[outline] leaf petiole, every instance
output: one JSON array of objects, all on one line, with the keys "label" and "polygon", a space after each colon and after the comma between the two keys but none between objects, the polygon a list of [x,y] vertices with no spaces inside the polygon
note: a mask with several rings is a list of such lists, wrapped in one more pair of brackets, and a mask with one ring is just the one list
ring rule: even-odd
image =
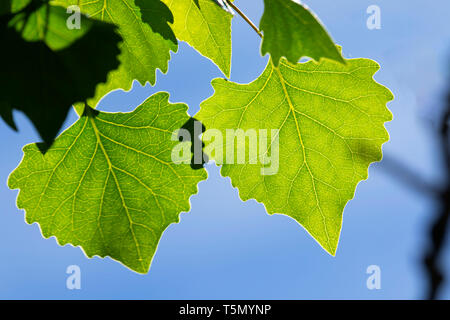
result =
[{"label": "leaf petiole", "polygon": [[231,1],[225,0],[226,3],[242,17],[255,31],[262,39],[263,36],[261,32],[258,28],[236,5],[234,5]]}]

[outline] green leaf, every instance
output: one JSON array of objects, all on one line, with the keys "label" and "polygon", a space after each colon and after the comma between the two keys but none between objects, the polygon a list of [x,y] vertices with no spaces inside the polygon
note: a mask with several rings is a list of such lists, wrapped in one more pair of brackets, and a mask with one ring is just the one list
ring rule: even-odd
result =
[{"label": "green leaf", "polygon": [[115,89],[124,89],[128,90],[132,85],[133,80],[138,80],[141,84],[145,84],[148,80],[152,85],[156,82],[156,69],[160,69],[165,74],[168,69],[168,62],[170,58],[170,50],[177,52],[177,45],[157,32],[152,30],[147,23],[142,22],[140,9],[135,5],[134,0],[100,1],[87,1],[81,4],[79,0],[53,0],[51,4],[67,7],[74,5],[79,5],[81,12],[88,14],[90,18],[113,23],[118,26],[118,32],[124,40],[121,49],[120,60],[121,64],[118,70],[110,73],[106,84],[100,84],[97,88],[95,97],[87,102],[91,106],[96,106],[99,100],[106,94]]},{"label": "green leaf", "polygon": [[7,14],[15,13],[21,10],[31,3],[32,0],[2,0],[0,3],[0,15]]},{"label": "green leaf", "polygon": [[318,20],[318,18],[302,5],[291,0],[264,0],[265,7],[263,16],[260,22],[260,29],[264,33],[261,50],[262,56],[269,52],[273,61],[277,66],[281,57],[286,57],[290,63],[297,63],[301,57],[309,57],[317,61],[322,58],[326,58],[344,63],[344,60],[325,29]]},{"label": "green leaf", "polygon": [[[224,162],[221,171],[222,175],[230,177],[233,186],[238,188],[242,200],[254,199],[263,203],[269,214],[278,213],[290,216],[302,225],[326,251],[334,255],[337,248],[342,222],[343,211],[346,204],[353,197],[358,182],[368,177],[369,163],[382,159],[381,145],[388,140],[388,134],[384,127],[384,123],[391,120],[392,116],[385,104],[393,98],[391,91],[373,81],[373,75],[379,68],[379,64],[367,59],[350,59],[343,65],[327,59],[318,64],[311,61],[307,63],[290,64],[283,58],[277,68],[270,60],[266,69],[258,79],[249,84],[238,84],[219,79],[212,80],[215,94],[201,104],[201,109],[196,116],[208,129],[218,129],[225,136],[226,129],[268,129],[269,140],[258,148],[259,161],[255,164],[250,164],[250,148],[245,148],[246,162],[242,164]],[[279,168],[270,175],[263,175],[261,170],[269,165],[262,164],[263,160],[276,153],[276,146],[271,144],[279,137],[279,162],[274,162]],[[206,142],[205,153],[218,162],[217,152],[210,147],[213,142]],[[271,129],[279,129],[279,135],[270,136]],[[241,143],[235,145],[236,150],[247,146]],[[226,140],[233,147],[234,141]]]},{"label": "green leaf", "polygon": [[173,29],[177,38],[182,41],[185,41],[203,55],[213,61],[228,78],[230,76],[231,64],[231,23],[232,15],[210,0],[198,0],[198,7],[195,0],[162,0],[168,5],[174,16],[174,20]]},{"label": "green leaf", "polygon": [[68,243],[81,247],[89,257],[96,255],[103,257],[108,256],[141,273],[147,272],[162,234],[171,223],[178,222],[180,212],[190,211],[189,197],[197,192],[197,183],[206,178],[206,170],[192,170],[189,164],[174,164],[171,160],[171,150],[179,141],[172,141],[172,131],[182,126],[189,118],[186,104],[169,104],[167,93],[157,93],[131,113],[106,113],[87,108],[85,113],[76,123],[57,138],[53,146],[43,156],[35,143],[24,147],[24,157],[20,165],[10,176],[8,184],[11,189],[20,189],[17,201],[18,208],[25,209],[27,223],[38,222],[45,238],[55,236],[61,246]]},{"label": "green leaf", "polygon": [[[69,15],[64,8],[48,5],[41,5],[31,12],[27,10],[16,15],[8,22],[9,26],[15,28],[17,32],[21,34],[22,38],[27,41],[34,42],[41,41],[45,43],[51,50],[56,51],[61,50],[68,47],[76,41],[84,36],[92,28],[94,24],[101,25],[102,23],[88,18],[82,14],[80,24],[83,26],[79,29],[68,29],[67,22]],[[118,35],[112,35],[112,37],[118,38]],[[112,24],[106,24],[112,27]]]},{"label": "green leaf", "polygon": [[172,13],[168,7],[160,0],[136,0],[136,4],[140,9],[142,16],[142,21],[149,24],[153,31],[158,33],[162,35],[165,39],[169,39],[175,44],[177,44],[177,40],[171,28],[168,23],[174,24],[174,18]]},{"label": "green leaf", "polygon": [[[11,21],[7,19],[0,19],[0,40],[7,45],[0,53],[0,115],[11,127],[16,128],[12,116],[13,108],[24,112],[33,123],[44,142],[49,146],[59,131],[73,103],[93,97],[98,83],[106,81],[108,73],[119,66],[118,60],[120,36],[116,33],[114,25],[90,20],[82,15],[81,22],[84,27],[80,30],[68,30],[65,21],[67,14],[63,8],[43,5],[34,11],[16,15]],[[14,28],[21,31],[19,35]]]}]

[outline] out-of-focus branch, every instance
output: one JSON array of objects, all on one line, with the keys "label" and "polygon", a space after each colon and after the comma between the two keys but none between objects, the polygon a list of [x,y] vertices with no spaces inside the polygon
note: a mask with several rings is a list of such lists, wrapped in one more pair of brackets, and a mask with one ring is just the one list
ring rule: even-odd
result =
[{"label": "out-of-focus branch", "polygon": [[380,164],[381,168],[392,176],[397,180],[417,192],[421,194],[425,194],[434,197],[439,197],[441,193],[441,189],[437,186],[427,181],[414,170],[408,167],[395,158],[388,155],[384,155],[383,160]]},{"label": "out-of-focus branch", "polygon": [[428,272],[430,284],[428,295],[428,299],[435,299],[444,280],[444,276],[440,266],[440,258],[445,241],[446,231],[448,227],[450,214],[450,132],[449,128],[450,114],[450,89],[449,91],[445,110],[440,122],[439,129],[439,140],[441,153],[445,164],[446,185],[445,189],[441,192],[439,202],[439,210],[430,230],[430,234],[429,234],[432,244],[426,253],[424,259],[424,264]]},{"label": "out-of-focus branch", "polygon": [[446,103],[446,107],[440,120],[438,129],[436,133],[439,140],[439,152],[443,159],[445,166],[444,173],[445,185],[441,187],[431,184],[418,174],[401,163],[397,160],[389,156],[385,156],[380,166],[387,171],[399,181],[418,192],[433,197],[438,202],[438,212],[429,232],[429,237],[431,241],[430,247],[424,255],[423,262],[426,269],[429,283],[429,289],[426,297],[429,299],[436,299],[444,279],[444,275],[440,266],[440,259],[450,218],[450,123],[450,89],[449,91]]}]

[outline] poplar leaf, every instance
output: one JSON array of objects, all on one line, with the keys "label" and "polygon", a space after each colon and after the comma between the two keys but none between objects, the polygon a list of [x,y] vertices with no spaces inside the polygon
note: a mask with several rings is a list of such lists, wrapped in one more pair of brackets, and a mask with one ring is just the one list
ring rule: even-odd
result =
[{"label": "poplar leaf", "polygon": [[148,99],[131,113],[107,113],[85,108],[85,112],[76,123],[60,135],[46,153],[42,154],[36,144],[24,146],[24,158],[18,167],[9,177],[8,186],[13,189],[20,189],[16,206],[26,211],[26,221],[30,224],[38,222],[45,238],[55,236],[60,245],[69,244],[81,247],[87,256],[109,256],[139,273],[147,272],[164,230],[172,223],[179,221],[179,214],[190,209],[189,197],[196,193],[198,182],[206,178],[205,169],[192,170],[189,164],[174,164],[171,159],[172,148],[179,142],[172,139],[173,131],[181,127],[189,118],[186,105],[168,103],[168,93],[158,93]]},{"label": "poplar leaf", "polygon": [[297,63],[301,57],[309,57],[317,61],[322,58],[326,58],[343,63],[344,60],[328,33],[315,15],[302,5],[291,0],[264,0],[265,7],[263,15],[260,22],[260,28],[264,34],[261,49],[262,56],[269,52],[273,61],[277,66],[281,57],[286,57],[289,62],[293,63]]},{"label": "poplar leaf", "polygon": [[213,1],[209,0],[198,0],[198,4],[193,0],[163,0],[173,13],[174,19],[173,29],[177,38],[182,41],[185,41],[203,55],[212,60],[227,77],[230,77],[231,63],[231,20],[233,16],[224,10]]},{"label": "poplar leaf", "polygon": [[[278,68],[270,60],[263,74],[250,84],[238,84],[221,79],[213,79],[214,95],[202,103],[197,117],[208,129],[218,129],[225,138],[227,129],[257,130],[266,129],[269,133],[273,129],[279,130],[277,135],[258,147],[259,162],[250,164],[250,148],[236,144],[236,150],[245,148],[245,163],[240,164],[224,161],[221,171],[222,175],[231,178],[232,185],[238,188],[241,200],[255,199],[264,204],[267,212],[288,215],[302,225],[323,248],[333,256],[336,252],[342,224],[343,211],[346,204],[354,195],[357,184],[368,177],[368,168],[371,162],[382,160],[381,145],[389,139],[384,123],[393,118],[385,104],[394,98],[390,91],[373,80],[373,76],[380,66],[370,59],[351,59],[342,64],[329,60],[322,60],[319,64],[312,62],[292,64],[282,58]],[[261,173],[269,166],[263,162],[270,154],[273,158],[275,148],[271,145],[278,137],[279,161],[275,165],[275,171],[270,176]],[[225,145],[235,142],[227,140],[221,153],[208,148],[213,141],[205,141],[205,153],[217,161],[217,154],[225,154]]]}]

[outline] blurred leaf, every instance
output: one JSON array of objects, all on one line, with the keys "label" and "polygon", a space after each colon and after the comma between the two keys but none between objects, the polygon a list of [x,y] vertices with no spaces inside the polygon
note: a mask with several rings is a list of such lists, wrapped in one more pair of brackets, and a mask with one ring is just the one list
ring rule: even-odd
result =
[{"label": "blurred leaf", "polygon": [[0,3],[0,15],[7,14],[12,14],[17,12],[21,10],[31,3],[32,0],[1,0]]},{"label": "blurred leaf", "polygon": [[70,16],[64,8],[48,5],[41,5],[31,11],[27,10],[14,16],[8,24],[15,28],[18,33],[20,33],[23,39],[31,42],[42,41],[51,49],[55,51],[66,48],[85,35],[92,27],[96,21],[88,19],[86,16],[81,16],[80,24],[80,28],[69,29],[67,26],[67,20]]},{"label": "blurred leaf", "polygon": [[[34,125],[47,147],[51,144],[61,127],[72,104],[79,101],[84,101],[94,95],[97,84],[106,80],[109,71],[118,67],[119,63],[117,57],[120,52],[118,48],[120,37],[115,31],[115,26],[90,20],[82,16],[83,32],[74,31],[73,35],[66,29],[65,20],[59,19],[65,12],[64,8],[48,6],[31,13],[28,20],[23,20],[15,18],[10,22],[3,19],[0,23],[0,40],[8,46],[0,52],[0,115],[10,125],[15,128],[12,118],[12,110],[16,109],[24,112]],[[37,24],[38,19],[43,19],[44,11],[48,19],[46,23]],[[14,26],[24,30],[21,34],[15,31]],[[56,48],[64,49],[52,51],[50,47]]]},{"label": "blurred leaf", "polygon": [[152,30],[147,23],[142,22],[140,9],[135,4],[134,0],[120,1],[90,1],[83,3],[79,3],[79,0],[55,0],[50,3],[66,7],[73,5],[79,5],[81,12],[88,14],[90,18],[113,23],[118,26],[118,32],[124,40],[120,47],[121,53],[119,59],[121,63],[120,67],[116,71],[109,73],[106,84],[100,84],[97,88],[95,97],[87,101],[90,106],[95,107],[100,99],[106,94],[115,89],[123,89],[127,90],[131,88],[133,80],[137,80],[143,85],[148,81],[153,85],[156,80],[156,69],[160,69],[164,74],[168,69],[168,62],[170,58],[170,50],[176,52],[178,47],[172,40],[166,39],[160,34]]}]

